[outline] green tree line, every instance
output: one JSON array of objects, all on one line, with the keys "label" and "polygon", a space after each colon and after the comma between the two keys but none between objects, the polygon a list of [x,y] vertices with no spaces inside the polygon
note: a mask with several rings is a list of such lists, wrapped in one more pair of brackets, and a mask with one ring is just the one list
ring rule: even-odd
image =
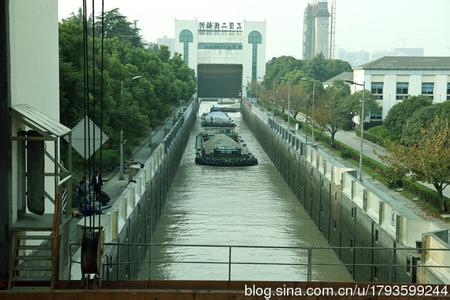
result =
[{"label": "green tree line", "polygon": [[387,131],[390,138],[385,143],[389,155],[379,155],[383,160],[391,166],[390,172],[391,180],[401,186],[402,178],[408,173],[414,181],[420,181],[432,184],[438,193],[440,211],[446,212],[449,208],[443,193],[444,189],[450,184],[450,100],[433,104],[433,100],[426,96],[412,96],[395,105],[388,113],[381,131]]},{"label": "green tree line", "polygon": [[[171,57],[167,47],[159,47],[155,45],[145,46],[138,30],[116,8],[105,13],[104,42],[104,79],[103,130],[110,138],[109,147],[117,150],[120,136],[120,130],[123,130],[130,147],[136,144],[154,128],[170,115],[175,107],[182,101],[188,101],[195,92],[196,86],[194,72],[185,65],[178,54]],[[59,25],[60,67],[60,93],[61,123],[73,128],[84,116],[83,71],[83,22],[81,10],[79,12],[61,21]],[[99,16],[95,21],[95,53],[92,49],[92,16],[90,16],[89,41],[89,80],[92,85],[92,61],[95,54],[95,75],[97,81],[95,95],[90,92],[89,99],[97,98],[96,116],[90,116],[99,122],[101,63],[101,24]]]}]

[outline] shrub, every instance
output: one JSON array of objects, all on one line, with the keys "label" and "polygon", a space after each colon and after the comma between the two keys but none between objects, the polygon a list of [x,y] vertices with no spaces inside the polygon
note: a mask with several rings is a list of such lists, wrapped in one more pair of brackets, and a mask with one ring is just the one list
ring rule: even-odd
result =
[{"label": "shrub", "polygon": [[391,167],[385,167],[380,169],[380,173],[383,175],[385,183],[386,183],[389,188],[399,188],[403,186],[403,182],[402,180],[404,176],[405,175],[398,172],[393,168]]},{"label": "shrub", "polygon": [[[440,208],[440,204],[439,197],[437,192],[426,187],[419,183],[415,182],[408,178],[403,178],[402,182],[403,182],[404,189],[416,195],[421,199],[432,204],[434,206],[438,208]],[[449,200],[447,197],[446,201],[449,202]]]},{"label": "shrub", "polygon": [[432,101],[428,98],[424,96],[412,96],[395,105],[389,111],[386,117],[384,125],[398,138],[401,138],[402,131],[408,120],[412,115],[416,111],[421,108],[427,106],[432,105]]},{"label": "shrub", "polygon": [[[376,126],[371,128],[364,132],[364,139],[365,139],[372,142],[382,146],[385,146],[386,141],[395,141],[395,137],[385,126],[381,125],[380,126]],[[357,129],[355,132],[357,136],[360,136],[360,131]]]},{"label": "shrub", "polygon": [[340,151],[340,154],[342,158],[346,159],[350,159],[352,158],[352,154],[351,151],[347,150],[348,149],[344,149]]},{"label": "shrub", "polygon": [[369,129],[368,128],[368,132],[381,138],[385,139],[389,139],[393,140],[394,138],[394,136],[389,129],[382,125],[378,126],[376,126]]}]

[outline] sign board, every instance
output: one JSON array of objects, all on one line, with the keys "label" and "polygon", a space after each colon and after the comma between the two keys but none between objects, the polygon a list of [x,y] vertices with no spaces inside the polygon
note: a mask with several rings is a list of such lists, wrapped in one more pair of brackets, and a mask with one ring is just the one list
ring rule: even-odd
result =
[{"label": "sign board", "polygon": [[241,32],[243,31],[243,27],[241,22],[212,22],[210,21],[206,22],[203,21],[199,22],[199,30],[202,31],[230,31]]},{"label": "sign board", "polygon": [[[100,148],[100,143],[104,144],[109,138],[105,133],[101,131],[99,127],[89,118],[85,117],[72,129],[72,146],[84,159],[88,159],[93,154]],[[87,127],[85,131],[85,129],[85,123]],[[89,136],[88,130],[91,132]],[[66,136],[65,138],[67,141],[68,139]],[[86,132],[86,138],[84,137]],[[86,147],[84,146],[87,142]]]}]

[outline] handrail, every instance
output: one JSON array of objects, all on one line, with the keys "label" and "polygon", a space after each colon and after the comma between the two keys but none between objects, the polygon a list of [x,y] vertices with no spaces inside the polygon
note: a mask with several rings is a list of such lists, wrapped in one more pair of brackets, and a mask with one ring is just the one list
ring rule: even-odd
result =
[{"label": "handrail", "polygon": [[52,231],[52,273],[51,286],[54,287],[59,279],[59,264],[60,242],[60,234],[61,210],[61,195],[59,191],[56,191],[55,196],[54,216],[53,220]]},{"label": "handrail", "polygon": [[[228,260],[169,260],[152,260],[151,257],[147,260],[139,260],[139,254],[135,261],[131,260],[129,255],[127,261],[120,261],[117,256],[114,263],[111,255],[104,255],[106,262],[104,267],[111,268],[115,266],[128,265],[128,271],[131,265],[149,265],[149,274],[151,274],[151,264],[187,264],[228,265],[228,281],[232,281],[232,265],[239,265],[279,266],[302,266],[306,267],[306,277],[307,281],[312,281],[312,273],[313,267],[323,266],[334,267],[380,267],[389,268],[391,282],[396,268],[405,268],[406,264],[400,264],[394,263],[393,259],[396,253],[403,251],[415,251],[419,256],[422,251],[441,251],[448,252],[450,249],[434,248],[415,248],[407,247],[403,248],[383,247],[335,247],[289,246],[233,245],[193,244],[163,244],[141,243],[105,243],[105,247],[114,246],[118,248],[123,247],[128,247],[128,252],[133,247],[148,247],[148,251],[156,247],[183,248],[219,248],[229,250],[222,255],[228,255]],[[346,263],[342,262],[338,263],[313,262],[313,253],[320,251],[327,250],[331,251],[336,249],[347,250],[354,252],[358,250],[387,251],[391,253],[387,263]],[[241,260],[233,261],[232,256],[232,248],[239,249],[259,249],[270,250],[279,249],[304,250],[307,257],[306,262],[271,262],[243,261]],[[413,268],[435,268],[450,269],[450,265],[414,265]],[[79,261],[74,261],[71,256],[71,263],[79,264]],[[70,249],[78,244],[72,243]],[[107,271],[108,279],[110,274]]]}]

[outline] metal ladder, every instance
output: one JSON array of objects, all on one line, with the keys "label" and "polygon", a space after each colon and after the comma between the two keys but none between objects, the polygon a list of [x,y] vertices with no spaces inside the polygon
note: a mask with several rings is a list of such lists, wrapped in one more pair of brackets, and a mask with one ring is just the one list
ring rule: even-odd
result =
[{"label": "metal ladder", "polygon": [[52,231],[39,231],[39,234],[33,234],[29,231],[28,232],[20,231],[16,232],[12,232],[12,250],[10,258],[10,271],[8,284],[8,288],[13,288],[18,286],[29,287],[33,286],[51,287],[52,281],[52,244],[53,236]]}]

